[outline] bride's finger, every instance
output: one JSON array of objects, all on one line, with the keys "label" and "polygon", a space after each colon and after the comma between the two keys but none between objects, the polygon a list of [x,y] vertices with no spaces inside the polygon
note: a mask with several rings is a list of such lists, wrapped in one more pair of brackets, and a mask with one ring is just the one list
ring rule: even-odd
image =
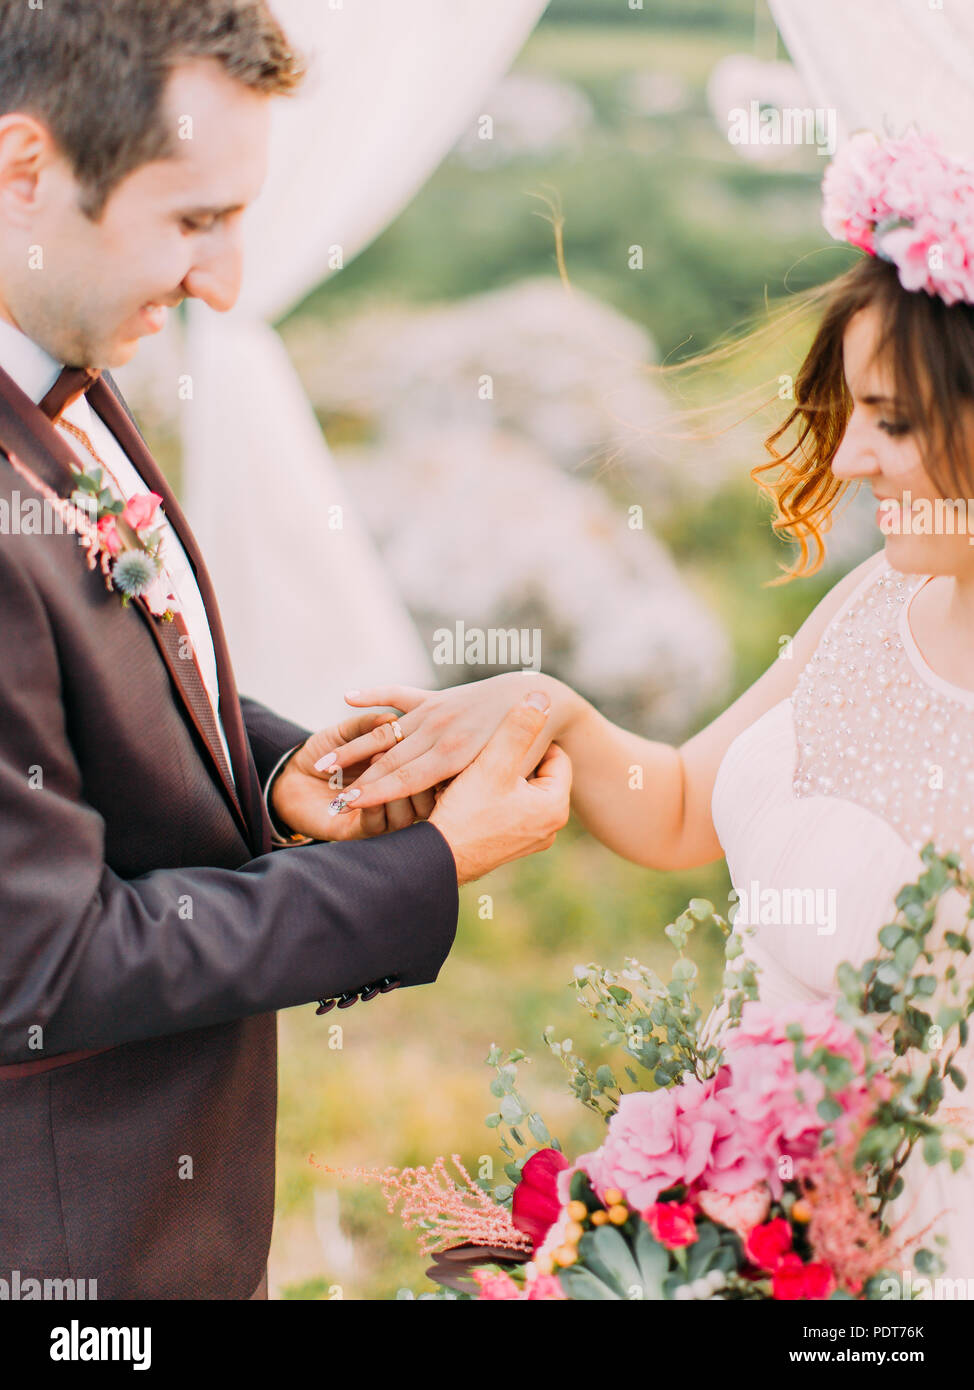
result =
[{"label": "bride's finger", "polygon": [[434,693],[405,685],[390,685],[349,691],[344,696],[346,703],[358,707],[379,705],[392,707],[405,713],[410,711]]},{"label": "bride's finger", "polygon": [[[328,774],[340,768],[346,769],[359,762],[367,762],[373,757],[393,749],[397,744],[396,735],[391,726],[396,723],[404,735],[408,736],[408,731],[394,715],[378,715],[376,726],[368,733],[360,733],[360,726],[352,731],[350,739],[339,747],[333,748],[318,758],[314,765],[314,772]],[[339,726],[339,730],[355,725],[359,722],[352,720]],[[405,738],[397,741],[405,742]]]},{"label": "bride's finger", "polygon": [[390,771],[383,767],[384,759],[373,765],[353,784],[348,785],[343,793],[348,809],[355,810],[389,802],[428,790],[444,779],[455,775],[463,768],[444,763],[444,754],[433,747],[420,756]]}]

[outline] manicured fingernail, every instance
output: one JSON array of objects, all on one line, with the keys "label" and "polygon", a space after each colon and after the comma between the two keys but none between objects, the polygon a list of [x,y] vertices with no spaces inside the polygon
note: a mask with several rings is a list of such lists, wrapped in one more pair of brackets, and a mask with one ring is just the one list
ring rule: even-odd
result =
[{"label": "manicured fingernail", "polygon": [[354,689],[346,692],[345,697],[346,701],[358,697],[362,692],[358,689]]},{"label": "manicured fingernail", "polygon": [[548,709],[550,705],[550,701],[547,695],[542,692],[533,692],[525,697],[524,703],[537,710],[544,711]]},{"label": "manicured fingernail", "polygon": [[337,761],[337,753],[331,752],[318,760],[314,765],[314,769],[319,772],[325,770]]},{"label": "manicured fingernail", "polygon": [[357,799],[361,794],[360,790],[354,789],[344,793],[340,799],[343,803],[340,809],[343,811],[348,809],[349,804]]}]

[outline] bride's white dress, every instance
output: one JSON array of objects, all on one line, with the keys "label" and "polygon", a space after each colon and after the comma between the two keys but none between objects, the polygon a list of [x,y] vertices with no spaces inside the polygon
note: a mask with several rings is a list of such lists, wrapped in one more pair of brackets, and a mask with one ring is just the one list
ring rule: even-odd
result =
[{"label": "bride's white dress", "polygon": [[[800,674],[793,695],[774,706],[732,742],[720,766],[713,791],[712,816],[741,905],[735,923],[755,926],[746,951],[758,966],[761,1001],[776,1007],[837,997],[836,968],[844,959],[858,965],[875,952],[879,928],[894,917],[896,892],[924,871],[918,850],[931,839],[939,851],[958,850],[969,868],[974,862],[974,693],[943,681],[925,663],[909,627],[909,602],[930,576],[902,576],[883,560],[844,603]],[[944,1163],[931,1169],[916,1151],[905,1168],[906,1190],[892,1207],[893,1220],[905,1215],[904,1235],[934,1222],[948,1237],[947,1278],[968,1280],[974,1297],[974,1149],[956,1175]],[[968,906],[953,889],[942,901],[935,930],[958,929]],[[949,1082],[942,1108],[970,1134],[974,1131],[965,1096]],[[974,1089],[974,1041],[957,1061]]]}]

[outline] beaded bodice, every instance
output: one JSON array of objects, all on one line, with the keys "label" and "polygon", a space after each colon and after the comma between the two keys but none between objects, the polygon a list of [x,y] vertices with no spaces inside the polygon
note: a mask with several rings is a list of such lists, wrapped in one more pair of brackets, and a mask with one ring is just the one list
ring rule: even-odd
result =
[{"label": "beaded bodice", "polygon": [[834,619],[798,679],[792,702],[798,756],[792,785],[795,796],[833,796],[852,801],[882,817],[916,851],[931,839],[939,851],[957,850],[970,865],[974,857],[974,693],[948,684],[927,666],[909,628],[909,602],[928,577],[902,575],[883,564],[878,573]]}]

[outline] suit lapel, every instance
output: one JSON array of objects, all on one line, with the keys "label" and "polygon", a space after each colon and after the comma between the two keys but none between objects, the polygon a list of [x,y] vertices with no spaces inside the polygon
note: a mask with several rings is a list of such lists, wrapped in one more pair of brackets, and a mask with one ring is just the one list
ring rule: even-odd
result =
[{"label": "suit lapel", "polygon": [[[88,391],[89,404],[101,417],[148,486],[163,498],[163,508],[193,567],[210,626],[220,685],[220,715],[231,757],[236,788],[222,775],[216,751],[196,715],[185,686],[185,663],[174,661],[159,635],[158,620],[140,598],[131,605],[145,621],[174,682],[187,718],[197,731],[208,754],[209,767],[243,833],[258,854],[264,850],[264,817],[260,784],[247,738],[224,632],[212,584],[197,545],[176,498],[122,404],[103,379]],[[0,445],[8,453],[14,453],[61,496],[68,496],[74,487],[74,454],[50,420],[1,368],[0,371]]]}]

